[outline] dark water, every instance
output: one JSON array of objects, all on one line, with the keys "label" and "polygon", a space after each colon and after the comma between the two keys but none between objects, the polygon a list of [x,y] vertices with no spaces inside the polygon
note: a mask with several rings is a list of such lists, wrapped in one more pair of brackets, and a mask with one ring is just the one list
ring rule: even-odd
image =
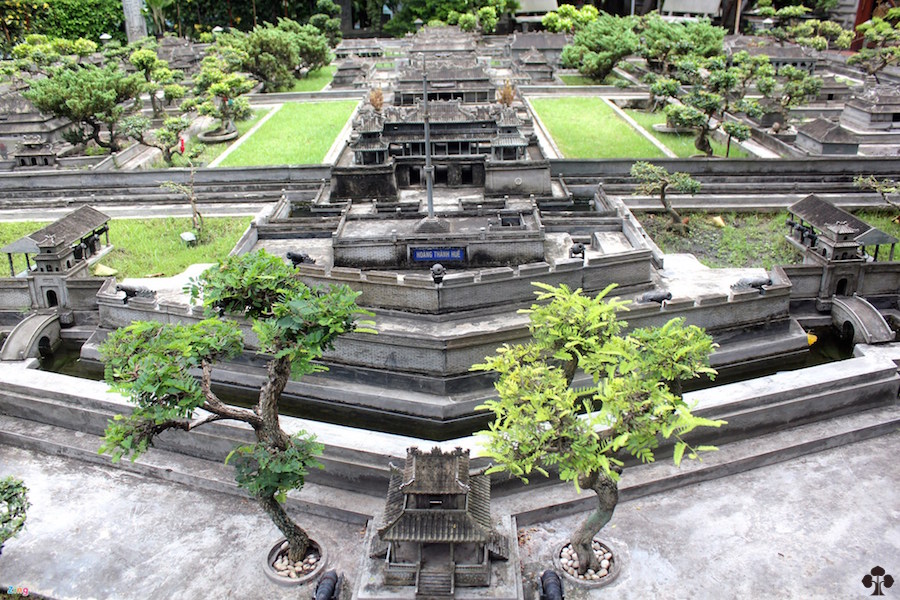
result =
[{"label": "dark water", "polygon": [[[438,441],[457,438],[485,428],[490,420],[488,414],[446,421],[438,421],[406,415],[398,415],[373,409],[318,401],[285,393],[280,404],[282,414],[306,419],[350,426],[363,429],[404,435]],[[812,330],[818,339],[808,352],[796,357],[782,358],[748,368],[723,369],[714,381],[705,378],[688,382],[684,391],[696,390],[772,374],[779,371],[792,370],[845,359],[852,355],[852,343],[842,341],[833,329]],[[98,381],[103,379],[103,365],[79,359],[79,347],[65,344],[55,354],[40,361],[40,369]],[[216,385],[213,390],[224,402],[249,408],[257,402],[257,390],[231,385]]]}]

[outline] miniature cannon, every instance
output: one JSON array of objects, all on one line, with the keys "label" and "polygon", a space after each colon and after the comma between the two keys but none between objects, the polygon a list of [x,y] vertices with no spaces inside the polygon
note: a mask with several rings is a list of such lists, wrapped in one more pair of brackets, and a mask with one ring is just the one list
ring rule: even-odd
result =
[{"label": "miniature cannon", "polygon": [[539,577],[539,600],[564,600],[564,596],[562,587],[562,583],[559,576],[555,571],[547,570]]},{"label": "miniature cannon", "polygon": [[155,298],[156,294],[156,291],[143,286],[132,286],[124,284],[116,284],[116,291],[126,293],[122,303],[127,304],[130,299],[136,298]]},{"label": "miniature cannon", "polygon": [[739,290],[753,288],[757,289],[763,295],[765,292],[764,286],[769,286],[773,284],[771,278],[763,276],[758,276],[754,277],[743,277],[730,287],[733,290]]},{"label": "miniature cannon", "polygon": [[584,259],[585,251],[585,245],[582,243],[575,243],[569,250],[569,257],[573,258],[576,256],[580,256]]},{"label": "miniature cannon", "polygon": [[294,267],[296,267],[301,264],[315,264],[315,259],[311,257],[305,252],[300,252],[288,251],[286,254],[286,258],[291,261]]},{"label": "miniature cannon", "polygon": [[317,585],[314,593],[313,600],[337,600],[340,596],[340,589],[343,577],[338,575],[335,570],[330,570],[324,574]]},{"label": "miniature cannon", "polygon": [[431,273],[433,280],[435,284],[440,284],[442,281],[446,273],[446,269],[439,263],[435,263],[431,268]]},{"label": "miniature cannon", "polygon": [[656,290],[652,290],[641,295],[638,300],[641,303],[661,303],[672,299],[672,295],[670,291]]}]

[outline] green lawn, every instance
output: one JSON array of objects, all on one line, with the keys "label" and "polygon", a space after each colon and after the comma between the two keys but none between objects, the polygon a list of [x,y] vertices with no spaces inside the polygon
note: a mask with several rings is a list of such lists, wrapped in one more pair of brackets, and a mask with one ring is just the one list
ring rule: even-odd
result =
[{"label": "green lawn", "polygon": [[[10,243],[14,242],[27,235],[34,233],[48,224],[48,222],[22,221],[24,222],[0,222],[0,247],[3,247]],[[21,272],[26,268],[26,264],[24,255],[18,254],[13,255],[15,271],[17,273]],[[9,264],[8,259],[4,258],[0,272],[4,278],[9,276]]]},{"label": "green lawn", "polygon": [[[716,227],[712,220],[716,213],[682,213],[688,219],[689,235],[681,236],[665,229],[669,217],[661,213],[646,213],[636,215],[649,235],[665,253],[692,253],[704,264],[713,268],[736,267],[762,267],[769,269],[776,265],[799,263],[801,257],[785,239],[787,212],[774,213],[728,213],[720,214],[725,224],[724,228]],[[891,221],[896,213],[858,212],[856,217],[900,239],[900,225]],[[889,253],[889,245],[879,249],[879,261],[887,261]],[[900,260],[900,254],[895,254],[895,260]],[[869,248],[871,254],[875,249]]]},{"label": "green lawn", "polygon": [[330,83],[337,67],[329,65],[316,70],[309,73],[305,78],[296,80],[294,86],[288,91],[293,92],[309,92],[320,91]]},{"label": "green lawn", "polygon": [[[199,245],[189,248],[180,239],[180,233],[191,230],[191,218],[139,219],[118,219],[110,221],[109,239],[115,249],[101,260],[102,264],[119,271],[118,278],[134,277],[138,278],[153,274],[169,276],[182,272],[187,266],[196,263],[218,262],[226,257],[249,224],[251,217],[204,219],[204,232]],[[0,227],[0,244],[4,245],[36,231],[47,224],[35,222],[1,222]],[[25,268],[24,255],[15,256],[18,272]]]},{"label": "green lawn", "polygon": [[532,104],[560,150],[566,158],[653,158],[664,157],[663,153],[650,142],[633,129],[599,98],[540,98],[532,100]]},{"label": "green lawn", "polygon": [[[695,136],[690,134],[661,133],[656,131],[651,127],[655,124],[665,124],[665,114],[661,111],[654,113],[632,109],[623,110],[640,125],[680,157],[686,158],[699,153],[694,144]],[[733,143],[729,155],[733,158],[747,158],[748,154]],[[715,156],[725,156],[725,145],[711,139],[711,143]]]},{"label": "green lawn", "polygon": [[[195,162],[195,166],[201,164],[207,165],[214,160],[226,150],[229,146],[237,140],[214,144],[204,144],[195,139],[193,139],[186,144],[186,154],[198,146],[204,147]],[[249,119],[235,123],[239,133],[239,139],[272,109],[254,109]],[[188,167],[188,161],[179,154],[175,154],[173,162],[175,167]],[[169,168],[161,158],[158,162],[154,163],[154,168]]]},{"label": "green lawn", "polygon": [[614,74],[609,74],[604,80],[600,81],[584,75],[561,75],[559,76],[565,85],[574,86],[612,85],[620,87],[626,87],[631,84],[626,80],[619,77]]},{"label": "green lawn", "polygon": [[296,164],[320,164],[357,104],[357,100],[315,103],[287,103],[236,150],[229,155],[220,165],[224,167]]}]

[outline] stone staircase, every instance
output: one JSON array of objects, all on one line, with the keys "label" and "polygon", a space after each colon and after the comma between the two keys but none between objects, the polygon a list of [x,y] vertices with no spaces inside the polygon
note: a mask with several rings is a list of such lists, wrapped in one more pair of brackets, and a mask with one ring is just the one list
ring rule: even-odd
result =
[{"label": "stone staircase", "polygon": [[441,600],[454,598],[454,585],[452,572],[424,569],[419,571],[417,579],[417,586],[415,598],[418,600]]}]

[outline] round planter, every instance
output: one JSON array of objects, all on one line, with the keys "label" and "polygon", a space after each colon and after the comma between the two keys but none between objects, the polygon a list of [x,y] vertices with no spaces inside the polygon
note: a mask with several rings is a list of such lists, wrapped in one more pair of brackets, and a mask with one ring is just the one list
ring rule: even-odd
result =
[{"label": "round planter", "polygon": [[586,588],[601,588],[613,583],[623,569],[625,552],[620,550],[614,545],[607,540],[601,540],[595,536],[594,541],[599,542],[604,551],[612,554],[608,570],[608,574],[600,579],[596,580],[583,579],[572,575],[563,567],[560,554],[565,547],[569,545],[568,542],[556,550],[553,559],[554,565],[566,580],[571,583]]},{"label": "round planter", "polygon": [[271,549],[268,553],[263,564],[263,569],[267,577],[272,581],[280,585],[287,586],[294,586],[307,583],[320,575],[324,569],[327,562],[327,555],[324,548],[314,541],[310,540],[310,547],[308,551],[307,556],[311,554],[318,554],[319,558],[312,570],[294,578],[286,577],[279,574],[272,564],[281,556],[287,552],[281,547],[286,543],[286,538],[281,538]]},{"label": "round planter", "polygon": [[233,129],[233,130],[225,133],[207,132],[198,133],[197,137],[201,142],[210,144],[226,142],[236,139],[239,135],[238,129]]}]

